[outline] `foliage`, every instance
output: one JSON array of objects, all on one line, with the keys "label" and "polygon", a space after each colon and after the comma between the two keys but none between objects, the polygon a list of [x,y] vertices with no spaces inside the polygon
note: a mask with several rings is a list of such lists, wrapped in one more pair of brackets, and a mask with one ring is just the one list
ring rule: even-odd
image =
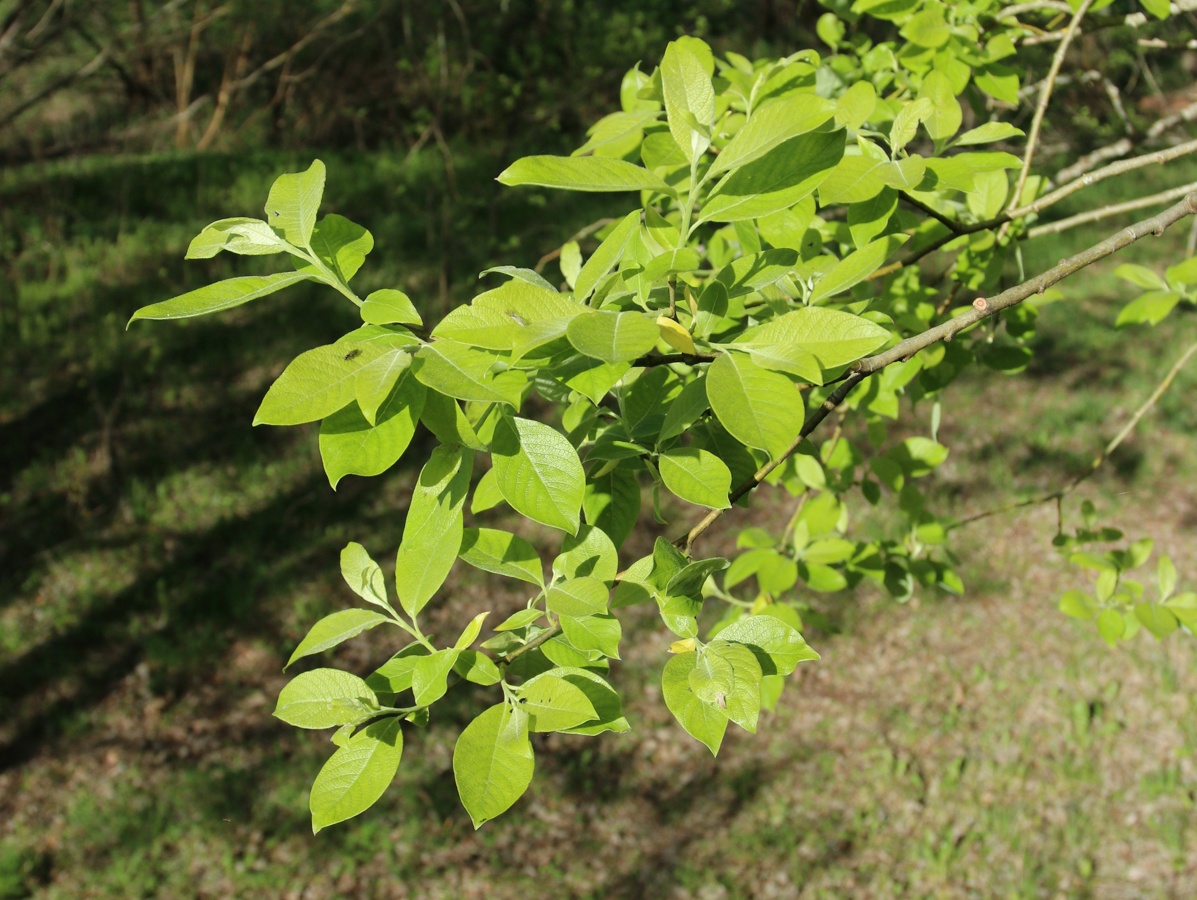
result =
[{"label": "foliage", "polygon": [[[274,715],[301,728],[334,729],[335,750],[310,793],[314,831],[358,814],[378,800],[401,763],[404,721],[424,727],[435,704],[465,681],[490,689],[495,700],[458,737],[453,766],[459,794],[476,827],[510,809],[533,779],[535,733],[597,734],[628,729],[620,696],[606,677],[621,651],[620,608],[654,604],[674,640],[662,674],[662,699],[684,730],[717,754],[729,722],[753,733],[798,663],[819,658],[802,637],[805,595],[872,582],[904,601],[918,588],[963,591],[946,539],[956,524],[935,514],[918,484],[949,458],[938,438],[941,393],[970,365],[1008,374],[1026,368],[1038,307],[1059,297],[1047,289],[1091,263],[1197,212],[1197,194],[1032,278],[1006,279],[1038,214],[1082,185],[1055,187],[1029,170],[1056,70],[1043,82],[1024,157],[987,146],[1023,138],[1023,131],[995,116],[1018,100],[1019,74],[1007,63],[1028,29],[994,4],[862,3],[820,20],[820,36],[835,52],[826,58],[810,48],[780,59],[716,58],[705,42],[686,36],[669,43],[658,69],[626,73],[619,110],[599,120],[574,156],[526,156],[498,176],[503,184],[640,195],[637,206],[598,230],[589,256],[574,239],[560,249],[561,289],[535,270],[506,266],[487,271],[504,279],[428,328],[405,293],[387,288],[360,298],[350,284],[374,245],[367,230],[338,215],[318,216],[326,179],[323,162],[276,180],[261,219],[235,216],[212,223],[191,242],[187,256],[288,255],[293,271],[229,279],[138,310],[132,319],[185,319],[242,305],[304,280],[327,284],[359,308],[362,326],[293,360],[262,399],[254,424],[293,425],[320,421],[319,447],[329,481],[380,474],[400,460],[422,425],[437,441],[411,493],[392,584],[364,546],[351,542],[341,555],[341,574],[366,607],[341,610],[315,623],[291,663],[383,625],[396,629],[404,646],[367,678],[328,667],[302,672],[283,689]],[[1147,561],[1150,541],[1099,556],[1074,550],[1060,523],[1059,545],[1100,573],[1095,596],[1066,594],[1063,611],[1092,619],[1107,642],[1130,638],[1141,626],[1159,638],[1193,622],[1194,594],[1174,595],[1176,571],[1162,558],[1155,601],[1123,573]],[[480,611],[442,641],[428,633],[426,610],[458,561],[532,586],[526,606],[482,633],[491,613]],[[796,498],[793,515],[780,535],[754,525],[740,531],[733,560],[694,552],[705,531],[764,482]],[[621,569],[620,551],[640,517],[642,485],[660,522],[675,500],[707,510],[690,531]],[[852,533],[849,512],[858,498],[896,510],[894,533],[873,539]],[[552,557],[547,573],[538,547],[525,537],[485,526],[485,511],[510,505]],[[929,435],[890,433],[901,399],[932,405]],[[1137,268],[1129,274],[1180,299],[1190,282],[1191,260],[1159,276]],[[903,40],[872,42],[859,14],[893,22]],[[1080,3],[1059,43],[1058,62],[1091,4]],[[1119,320],[1157,322],[1171,309],[1153,308]],[[816,442],[813,431],[833,413],[839,419],[831,436]],[[1074,542],[1119,538],[1086,525]],[[708,599],[724,605],[717,621],[700,623]],[[1084,183],[1135,168],[1116,162]],[[526,415],[547,403],[552,425]]]}]

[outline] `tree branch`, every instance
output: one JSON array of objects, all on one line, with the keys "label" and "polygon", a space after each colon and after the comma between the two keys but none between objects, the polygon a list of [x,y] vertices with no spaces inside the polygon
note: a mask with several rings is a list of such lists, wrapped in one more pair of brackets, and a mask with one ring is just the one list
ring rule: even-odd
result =
[{"label": "tree branch", "polygon": [[1028,237],[1033,239],[1047,234],[1056,234],[1077,226],[1176,199],[1197,190],[1197,181],[1146,197],[1097,209],[1033,228],[1029,230]]},{"label": "tree branch", "polygon": [[[951,320],[900,342],[888,350],[857,362],[851,373],[820,406],[810,411],[797,437],[783,453],[763,466],[728,496],[732,504],[755,489],[766,477],[784,462],[861,381],[892,363],[905,360],[938,342],[951,340],[955,335],[992,316],[1025,300],[1097,261],[1123,249],[1149,234],[1158,236],[1177,221],[1197,214],[1197,188],[1182,201],[1153,217],[1129,226],[1084,251],[1062,261],[1047,271],[990,299],[977,298],[971,308]],[[696,540],[724,515],[727,510],[717,509],[711,511],[685,534],[673,542],[689,556]]]}]

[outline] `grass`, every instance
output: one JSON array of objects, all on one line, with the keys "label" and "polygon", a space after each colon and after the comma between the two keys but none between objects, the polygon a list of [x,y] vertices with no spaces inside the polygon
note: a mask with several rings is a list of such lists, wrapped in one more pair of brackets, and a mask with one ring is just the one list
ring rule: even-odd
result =
[{"label": "grass", "polygon": [[[863,590],[815,604],[843,634],[810,633],[825,661],[803,668],[757,736],[730,734],[717,761],[677,729],[655,684],[668,642],[653,614],[629,609],[625,661],[617,668],[635,730],[622,738],[541,737],[531,795],[502,821],[474,833],[456,799],[450,764],[453,739],[479,697],[461,696],[426,731],[412,730],[397,783],[371,813],[311,838],[305,790],[330,748],[323,736],[296,732],[270,718],[283,660],[314,618],[348,602],[335,563],[345,541],[360,540],[382,559],[394,551],[410,470],[328,491],[309,429],[250,429],[253,411],[268,382],[295,353],[352,327],[352,311],[335,296],[301,289],[214,320],[123,327],[133,308],[232,273],[262,271],[263,260],[180,263],[184,243],[206,220],[259,209],[271,176],[308,160],[267,155],[96,160],[0,174],[0,327],[6,349],[0,390],[0,897],[267,896],[957,896],[1187,896],[1197,891],[1195,673],[1192,639],[1140,640],[1113,652],[1053,608],[1056,596],[1085,576],[1062,568],[1051,551],[1052,509],[985,520],[958,535],[969,594],[959,601],[920,597],[901,607]],[[1166,328],[1114,333],[1109,325],[1125,292],[1108,263],[1040,316],[1036,360],[1026,374],[971,377],[946,396],[942,438],[953,454],[927,486],[938,510],[970,512],[1053,487],[1084,467],[1170,364],[1180,342],[1197,334],[1191,316],[1175,316]],[[601,200],[498,190],[490,180],[508,159],[458,152],[455,193],[439,156],[327,155],[329,208],[370,226],[377,241],[362,287],[403,286],[432,318],[470,295],[476,272],[497,260],[528,265],[576,228],[612,209]],[[1192,373],[1184,373],[1134,439],[1083,492],[1131,536],[1154,533],[1191,586],[1194,525]],[[437,615],[445,624],[479,608],[515,609],[521,596],[472,572],[456,572]],[[1031,272],[1113,230],[1108,223],[1027,250]],[[389,651],[373,633],[335,653],[335,663],[360,672]],[[1183,245],[1183,233],[1135,247],[1135,261],[1160,266]],[[634,540],[646,550],[655,531],[647,520]],[[903,424],[925,430],[922,407]]]}]

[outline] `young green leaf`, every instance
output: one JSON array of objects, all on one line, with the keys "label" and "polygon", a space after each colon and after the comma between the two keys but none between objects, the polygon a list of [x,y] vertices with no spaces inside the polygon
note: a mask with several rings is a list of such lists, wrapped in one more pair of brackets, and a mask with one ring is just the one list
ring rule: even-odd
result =
[{"label": "young green leaf", "polygon": [[591,156],[584,157],[530,156],[518,160],[498,176],[498,181],[506,186],[533,185],[568,190],[591,192],[615,192],[649,190],[676,197],[676,192],[655,174],[647,169],[622,160]]},{"label": "young green leaf", "polygon": [[417,379],[427,386],[444,395],[462,400],[471,400],[487,403],[505,403],[518,410],[527,379],[524,373],[518,370],[495,371],[498,360],[494,355],[476,350],[465,344],[448,340],[439,340],[421,348],[413,361],[412,369]]},{"label": "young green leaf", "polygon": [[520,690],[521,708],[530,715],[530,730],[534,732],[554,732],[576,727],[599,718],[598,714],[585,691],[559,675],[559,670],[554,669],[535,677],[524,684]]},{"label": "young green leaf", "polygon": [[349,819],[365,811],[379,799],[393,780],[401,760],[403,747],[401,720],[397,717],[390,717],[372,723],[356,734],[333,754],[321,769],[311,789],[310,799],[313,833],[318,833],[323,828]]},{"label": "young green leaf", "polygon": [[458,675],[467,681],[484,686],[498,684],[502,679],[502,674],[494,662],[482,652],[470,650],[462,650],[454,664],[453,669]]},{"label": "young green leaf", "polygon": [[436,447],[423,469],[410,500],[402,538],[396,559],[396,589],[404,610],[413,617],[419,613],[443,583],[456,560],[463,536],[463,508],[468,490],[473,461],[473,453],[460,447]]},{"label": "young green leaf", "polygon": [[581,268],[574,286],[574,295],[577,300],[584,302],[588,299],[601,279],[619,262],[630,237],[637,230],[642,212],[638,209],[626,215],[608,234]]},{"label": "young green leaf", "polygon": [[319,259],[344,283],[348,283],[359,269],[374,246],[374,239],[368,230],[340,215],[330,214],[320,219],[311,235],[310,246]]},{"label": "young green leaf", "polygon": [[541,523],[576,534],[579,524],[579,513],[585,489],[585,475],[576,451],[564,436],[548,425],[519,417],[505,416],[496,427],[492,449],[494,469],[498,486],[505,500],[517,511]]},{"label": "young green leaf", "polygon": [[328,668],[320,668],[300,674],[290,681],[280,692],[274,715],[283,721],[300,728],[317,729],[338,727],[357,720],[378,708],[377,697],[362,679],[344,671]]},{"label": "young green leaf", "polygon": [[137,310],[129,320],[129,324],[140,319],[169,320],[193,317],[226,310],[274,293],[299,282],[311,280],[313,276],[306,272],[285,272],[266,276],[246,276],[227,279],[158,303],[148,305]]},{"label": "young green leaf", "polygon": [[246,217],[235,217],[219,220],[207,226],[190,242],[185,259],[200,259],[213,257],[223,250],[240,255],[267,255],[283,252],[299,253],[298,249],[289,244],[282,238],[264,221]]},{"label": "young green leaf", "polygon": [[393,289],[381,289],[373,292],[367,296],[360,310],[361,317],[366,323],[379,325],[394,324],[422,325],[422,319],[409,298],[404,292]]},{"label": "young green leaf", "polygon": [[345,581],[356,594],[368,602],[389,609],[384,577],[380,568],[361,544],[351,541],[342,550],[340,556],[340,569]]},{"label": "young green leaf", "polygon": [[766,615],[753,615],[741,619],[719,632],[720,640],[742,644],[746,646],[756,654],[763,673],[767,675],[776,674],[789,675],[800,661],[819,659],[819,655],[808,646],[798,631],[780,619]]},{"label": "young green leaf", "polygon": [[889,331],[865,318],[839,310],[809,307],[787,313],[745,332],[735,343],[751,351],[761,350],[777,345],[788,348],[798,348],[813,360],[814,366],[803,362],[801,356],[791,355],[795,365],[783,369],[817,384],[822,383],[824,374],[847,365],[878,349],[889,339]]},{"label": "young green leaf", "polygon": [[684,38],[671,42],[666,49],[660,68],[662,90],[670,131],[688,161],[692,163],[706,151],[710,144],[715,112],[715,98],[710,75],[695,45],[701,45],[709,55],[709,50],[703,42],[693,38]]},{"label": "young green leaf", "polygon": [[411,442],[424,402],[427,389],[410,374],[410,369],[403,369],[395,386],[375,413],[375,421],[372,425],[353,404],[348,405],[326,418],[320,428],[319,447],[325,471],[334,490],[344,475],[374,476],[384,472],[397,462]]},{"label": "young green leaf", "polygon": [[801,396],[790,381],[782,376],[758,367],[747,358],[731,353],[723,353],[709,368],[707,378],[707,393],[716,416],[729,433],[745,445],[765,450],[775,459],[781,456],[797,436],[804,420],[804,410]]},{"label": "young green leaf", "polygon": [[412,355],[404,349],[387,351],[363,367],[355,376],[354,395],[362,415],[370,425],[376,425],[378,409],[390,395],[397,381],[411,366]]},{"label": "young green leaf", "polygon": [[632,361],[650,352],[656,345],[660,332],[654,320],[640,313],[633,312],[596,311],[573,318],[566,329],[566,337],[576,350],[585,355],[611,363]]},{"label": "young green leaf", "polygon": [[528,736],[528,715],[521,710],[513,711],[504,702],[488,708],[470,723],[458,738],[453,755],[453,770],[460,797],[476,828],[506,811],[520,798],[530,784],[534,771],[534,755]]},{"label": "young green leaf", "polygon": [[731,507],[728,497],[731,487],[731,474],[726,464],[715,455],[706,450],[688,447],[668,451],[659,457],[658,466],[662,479],[669,490],[683,500],[710,508],[721,509]]},{"label": "young green leaf", "polygon": [[813,305],[845,291],[864,280],[881,266],[888,257],[908,240],[908,236],[895,234],[878,239],[849,254],[833,266],[816,284],[808,302]]},{"label": "young green leaf", "polygon": [[981,125],[966,132],[953,142],[953,146],[968,146],[1012,139],[1025,136],[1025,132],[1007,122],[994,121]]},{"label": "young green leaf", "polygon": [[924,120],[924,126],[933,140],[938,142],[946,140],[956,133],[962,123],[962,111],[948,78],[939,70],[933,70],[924,77],[919,90],[919,97],[927,99],[931,102],[933,110]]},{"label": "young green leaf", "polygon": [[542,563],[534,547],[522,538],[504,531],[487,528],[465,528],[459,552],[461,559],[470,565],[488,572],[518,579],[542,587],[544,580]]},{"label": "young green leaf", "polygon": [[609,596],[608,586],[597,578],[587,576],[572,579],[553,586],[548,592],[546,598],[546,607],[549,611],[561,616],[583,617],[603,614],[607,612]]},{"label": "young green leaf", "polygon": [[367,678],[366,683],[375,693],[391,693],[396,694],[411,688],[414,669],[419,659],[428,655],[428,649],[419,643],[413,643],[402,649]]},{"label": "young green leaf", "polygon": [[412,671],[412,689],[416,706],[428,706],[440,699],[447,692],[447,679],[455,664],[460,653],[459,649],[442,649],[418,659]]},{"label": "young green leaf", "polygon": [[797,93],[768,102],[753,110],[748,120],[722,150],[708,171],[706,178],[711,179],[726,171],[743,166],[765,155],[779,145],[798,135],[813,131],[829,119],[835,110],[835,104],[813,93]]},{"label": "young green leaf", "polygon": [[727,727],[728,715],[719,705],[702,701],[691,688],[689,678],[697,665],[697,653],[692,651],[670,657],[664,668],[662,678],[662,695],[667,707],[687,733],[707,746],[713,755],[717,754]]},{"label": "young green leaf", "polygon": [[354,345],[350,350],[343,344],[332,344],[314,348],[298,355],[274,382],[263,399],[255,416],[254,424],[294,425],[323,419],[354,401],[356,378],[361,369],[385,352],[383,348],[372,344]]},{"label": "young green leaf", "polygon": [[311,240],[325,184],[325,165],[317,158],[305,172],[282,175],[275,181],[270,190],[265,208],[268,223],[274,228],[279,230],[288,241],[299,247],[308,247]]},{"label": "young green leaf", "polygon": [[390,621],[388,617],[372,610],[360,609],[346,609],[329,615],[316,622],[293,652],[284,669],[288,667],[298,659],[327,650],[365,631]]}]

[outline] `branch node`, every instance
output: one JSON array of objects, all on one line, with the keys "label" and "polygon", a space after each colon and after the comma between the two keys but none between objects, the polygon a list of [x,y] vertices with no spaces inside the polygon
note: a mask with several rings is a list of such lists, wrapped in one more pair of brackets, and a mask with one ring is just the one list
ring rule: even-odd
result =
[{"label": "branch node", "polygon": [[973,308],[982,313],[987,313],[989,310],[989,306],[985,297],[977,297],[972,304]]}]

